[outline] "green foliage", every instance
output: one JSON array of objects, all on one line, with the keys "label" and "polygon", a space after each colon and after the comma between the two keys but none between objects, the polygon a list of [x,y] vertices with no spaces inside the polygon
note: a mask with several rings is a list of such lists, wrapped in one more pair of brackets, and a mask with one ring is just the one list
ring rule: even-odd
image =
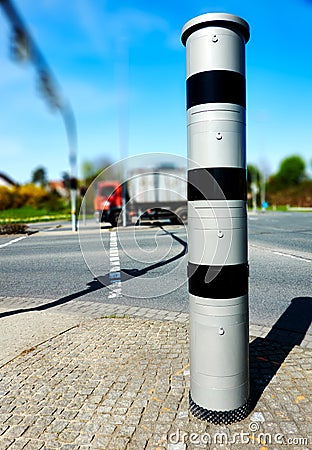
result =
[{"label": "green foliage", "polygon": [[273,190],[272,186],[269,182],[267,189],[267,199],[270,205],[277,205],[275,206],[283,205],[287,205],[301,207],[312,207],[312,181],[306,180],[298,184],[294,185],[281,189],[276,189],[275,185]]},{"label": "green foliage", "polygon": [[248,190],[250,190],[251,183],[255,183],[258,185],[259,185],[261,176],[259,171],[257,167],[253,165],[249,164],[247,166],[247,176]]},{"label": "green foliage", "polygon": [[31,182],[35,184],[37,184],[41,186],[46,186],[47,182],[47,178],[46,169],[43,167],[39,167],[33,171],[32,176]]},{"label": "green foliage", "polygon": [[[254,200],[256,204],[259,204],[260,200],[260,192],[261,176],[260,172],[256,166],[249,164],[248,163],[247,170],[247,194],[248,206],[250,207],[254,206],[253,205]],[[256,192],[254,192],[254,189],[256,189]]]},{"label": "green foliage", "polygon": [[[85,160],[82,164],[81,168],[82,170],[82,176],[86,187],[89,187],[90,185],[98,175],[102,173],[103,170],[110,166],[111,166],[111,161],[102,158],[98,158],[97,160],[91,161]],[[112,170],[108,173],[112,176]]]},{"label": "green foliage", "polygon": [[[286,205],[298,207],[312,207],[312,181],[306,174],[306,165],[304,160],[298,155],[292,155],[282,160],[277,173],[269,177],[265,185],[265,198],[268,202],[270,206],[281,208]],[[254,165],[248,165],[247,170],[248,196],[249,205],[251,203],[252,193],[252,183],[255,183],[259,189],[257,196],[257,204],[260,200],[260,188],[264,188],[260,171]]]},{"label": "green foliage", "polygon": [[86,160],[82,163],[81,168],[83,179],[87,180],[88,179],[93,178],[96,173],[97,173],[97,169],[95,168],[93,163],[89,161]]},{"label": "green foliage", "polygon": [[58,220],[69,220],[70,217],[69,210],[64,210],[60,212],[52,212],[47,209],[38,209],[31,206],[25,206],[20,208],[16,208],[0,211],[0,224],[6,224],[24,222],[28,223],[41,221]]},{"label": "green foliage", "polygon": [[296,155],[294,155],[284,159],[281,163],[278,171],[272,181],[274,186],[278,189],[290,187],[297,185],[305,179],[305,171],[306,167],[305,163],[301,157]]},{"label": "green foliage", "polygon": [[6,187],[2,186],[0,186],[0,210],[4,210],[10,208],[12,204],[12,191]]},{"label": "green foliage", "polygon": [[305,171],[306,165],[303,159],[300,156],[294,155],[286,158],[281,162],[278,172],[269,178],[267,185],[267,199],[271,205],[286,205],[302,207],[312,207],[312,181],[308,181]]},{"label": "green foliage", "polygon": [[54,191],[49,192],[42,187],[37,186],[33,184],[28,184],[12,188],[0,187],[0,211],[6,210],[10,208],[20,208],[24,206],[30,206],[39,209],[45,208],[50,211],[63,211],[65,206],[63,199]]}]

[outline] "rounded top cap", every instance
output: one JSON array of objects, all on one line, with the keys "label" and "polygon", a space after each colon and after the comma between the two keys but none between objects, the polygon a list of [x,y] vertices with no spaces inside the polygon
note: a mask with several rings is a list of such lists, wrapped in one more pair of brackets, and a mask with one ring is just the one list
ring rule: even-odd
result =
[{"label": "rounded top cap", "polygon": [[237,32],[243,37],[246,44],[250,37],[250,32],[248,23],[243,19],[237,16],[231,14],[225,13],[207,13],[196,17],[188,21],[184,26],[182,30],[182,34],[181,38],[183,45],[186,45],[187,40],[190,35],[194,32],[200,29],[212,26],[217,26],[227,28]]}]

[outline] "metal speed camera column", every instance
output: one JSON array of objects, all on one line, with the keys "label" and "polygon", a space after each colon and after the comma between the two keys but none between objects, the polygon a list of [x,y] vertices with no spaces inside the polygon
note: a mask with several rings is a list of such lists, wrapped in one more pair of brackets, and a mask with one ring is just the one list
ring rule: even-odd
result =
[{"label": "metal speed camera column", "polygon": [[248,331],[248,274],[247,247],[245,110],[246,106],[245,69],[245,44],[249,38],[249,26],[243,19],[226,13],[208,13],[195,18],[186,23],[182,31],[182,41],[187,50],[187,102],[188,124],[188,210],[189,262],[188,269],[190,302],[191,378],[190,403],[191,412],[196,416],[214,423],[230,423],[246,417],[249,407]]}]

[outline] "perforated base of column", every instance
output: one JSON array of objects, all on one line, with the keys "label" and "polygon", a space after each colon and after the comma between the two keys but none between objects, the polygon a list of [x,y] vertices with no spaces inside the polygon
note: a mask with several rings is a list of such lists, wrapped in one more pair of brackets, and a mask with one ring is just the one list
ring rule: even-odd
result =
[{"label": "perforated base of column", "polygon": [[224,424],[228,424],[240,421],[247,417],[251,409],[251,403],[250,399],[243,405],[237,409],[226,411],[208,410],[196,404],[192,399],[190,393],[189,396],[190,412],[196,417],[200,419],[217,425]]}]

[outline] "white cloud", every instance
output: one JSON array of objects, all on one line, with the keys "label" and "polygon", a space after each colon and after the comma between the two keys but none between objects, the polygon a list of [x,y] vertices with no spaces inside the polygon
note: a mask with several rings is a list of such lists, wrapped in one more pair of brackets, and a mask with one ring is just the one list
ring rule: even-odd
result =
[{"label": "white cloud", "polygon": [[170,34],[170,28],[168,22],[161,17],[144,11],[133,8],[120,8],[113,11],[108,9],[107,2],[96,3],[84,0],[77,0],[75,3],[75,9],[76,17],[82,29],[92,44],[93,48],[97,49],[100,54],[105,54],[108,52],[114,52],[116,47],[120,43],[132,45],[138,42],[151,32],[159,32],[165,35]]}]

